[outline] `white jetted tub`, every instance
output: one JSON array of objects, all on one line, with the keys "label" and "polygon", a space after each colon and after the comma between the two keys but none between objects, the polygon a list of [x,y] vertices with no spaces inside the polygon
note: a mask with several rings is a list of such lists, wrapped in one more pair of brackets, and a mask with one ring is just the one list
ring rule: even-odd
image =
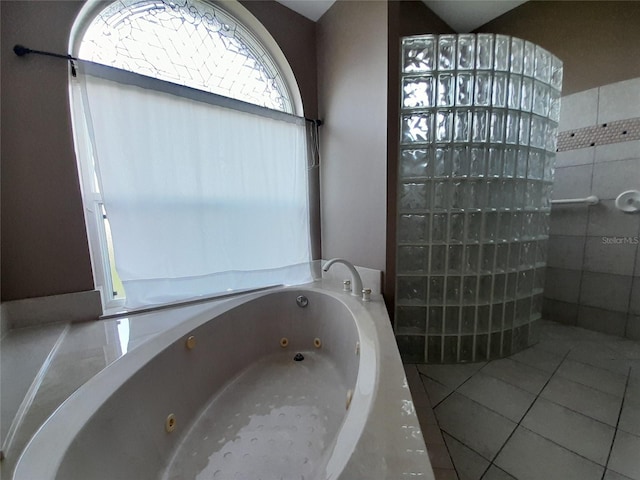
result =
[{"label": "white jetted tub", "polygon": [[317,282],[305,288],[278,288],[215,302],[210,309],[147,341],[99,373],[69,398],[37,432],[18,461],[13,480],[80,479],[87,480],[198,479],[251,480],[388,479],[417,478],[434,479],[382,298],[377,296],[369,303]]}]

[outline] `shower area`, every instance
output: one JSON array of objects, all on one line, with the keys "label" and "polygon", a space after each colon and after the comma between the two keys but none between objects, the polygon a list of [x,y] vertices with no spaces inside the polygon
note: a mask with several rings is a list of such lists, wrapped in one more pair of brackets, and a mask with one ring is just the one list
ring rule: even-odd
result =
[{"label": "shower area", "polygon": [[562,78],[562,62],[546,50],[527,41],[503,35],[483,34],[425,35],[403,38],[400,71],[400,134],[397,195],[396,282],[395,333],[402,356],[407,362],[450,363],[480,361],[507,356],[536,343],[541,315]]}]

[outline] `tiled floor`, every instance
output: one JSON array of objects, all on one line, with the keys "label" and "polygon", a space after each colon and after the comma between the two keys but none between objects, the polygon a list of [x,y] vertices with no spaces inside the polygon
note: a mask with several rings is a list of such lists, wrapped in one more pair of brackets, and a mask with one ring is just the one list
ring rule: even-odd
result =
[{"label": "tiled floor", "polygon": [[640,343],[550,322],[543,322],[540,344],[507,358],[484,363],[453,365],[406,365],[407,375],[437,480],[593,480],[640,480]]}]

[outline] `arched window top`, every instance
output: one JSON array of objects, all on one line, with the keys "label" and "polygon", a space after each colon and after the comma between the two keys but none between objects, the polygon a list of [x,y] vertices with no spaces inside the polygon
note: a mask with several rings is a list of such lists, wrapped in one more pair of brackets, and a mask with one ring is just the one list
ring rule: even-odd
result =
[{"label": "arched window top", "polygon": [[280,111],[294,113],[289,90],[278,67],[267,51],[251,32],[227,12],[215,5],[197,0],[117,0],[95,16],[83,35],[78,56],[83,59],[221,95]]}]

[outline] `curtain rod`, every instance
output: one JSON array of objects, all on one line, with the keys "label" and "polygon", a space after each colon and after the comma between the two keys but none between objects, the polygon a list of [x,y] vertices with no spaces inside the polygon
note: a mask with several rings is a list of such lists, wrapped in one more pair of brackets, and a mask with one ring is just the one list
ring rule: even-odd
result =
[{"label": "curtain rod", "polygon": [[[28,54],[35,54],[49,56],[56,58],[67,59],[70,63],[72,76],[77,77],[76,68],[74,61],[79,61],[79,59],[69,54],[60,54],[46,51],[36,50],[26,47],[22,45],[16,44],[13,48],[14,53],[20,57],[24,56]],[[323,121],[319,119],[313,119],[305,117],[304,116],[304,120],[313,124],[317,127],[323,125]]]}]

